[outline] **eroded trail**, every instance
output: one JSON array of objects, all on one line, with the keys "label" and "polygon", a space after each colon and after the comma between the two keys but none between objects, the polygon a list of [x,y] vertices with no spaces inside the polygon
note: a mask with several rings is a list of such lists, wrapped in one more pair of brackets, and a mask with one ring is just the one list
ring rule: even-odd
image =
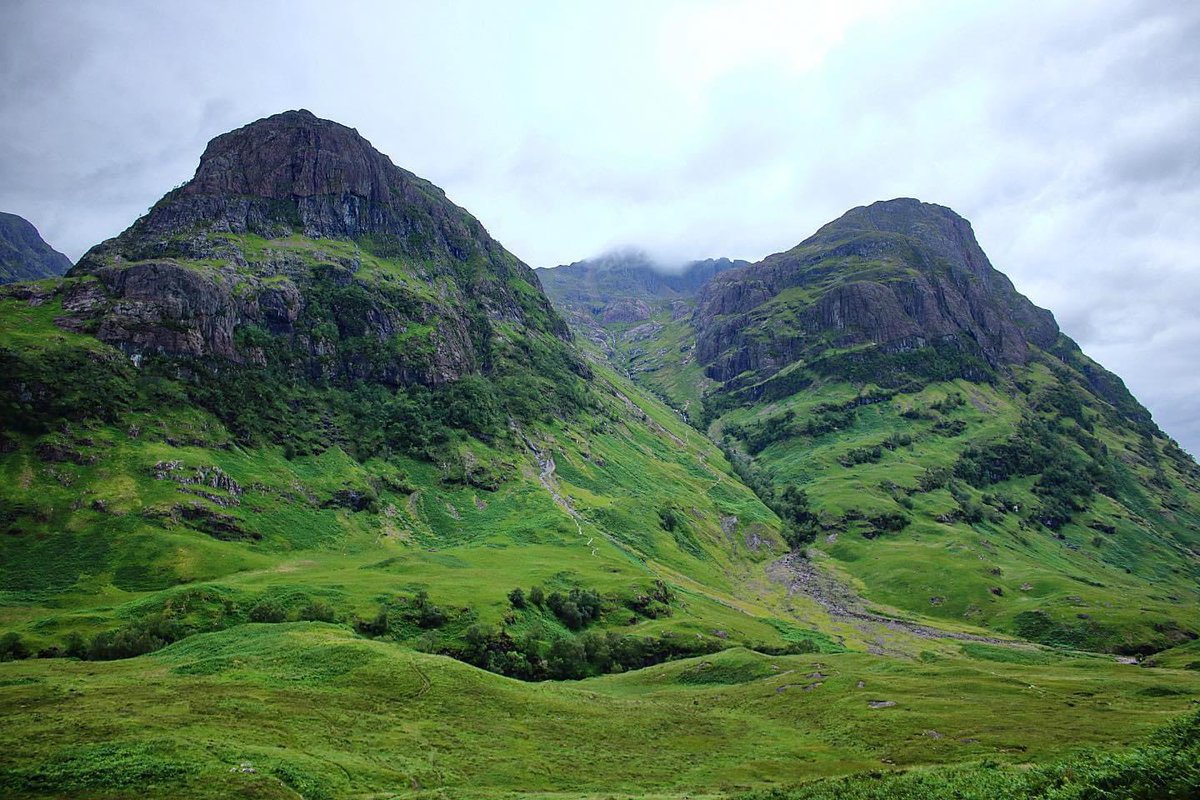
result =
[{"label": "eroded trail", "polygon": [[[539,466],[539,481],[551,496],[555,504],[569,516],[577,528],[577,534],[582,539],[585,535],[582,525],[582,515],[576,510],[571,502],[559,490],[554,474],[557,467],[552,456],[534,443],[530,438],[523,433],[519,433],[522,440],[533,455]],[[586,545],[590,548],[593,556],[599,555],[596,548],[592,546],[594,538],[588,538]]]},{"label": "eroded trail", "polygon": [[768,566],[767,573],[771,580],[787,584],[789,596],[802,594],[816,601],[834,619],[849,621],[865,633],[871,632],[869,626],[881,626],[890,630],[904,632],[924,639],[950,639],[1024,648],[1032,646],[1016,640],[946,630],[869,612],[863,610],[863,599],[851,588],[807,559],[789,553]]}]

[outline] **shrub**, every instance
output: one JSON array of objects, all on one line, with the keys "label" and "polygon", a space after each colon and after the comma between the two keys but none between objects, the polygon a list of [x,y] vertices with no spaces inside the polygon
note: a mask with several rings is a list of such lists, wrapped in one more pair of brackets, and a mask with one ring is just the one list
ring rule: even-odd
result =
[{"label": "shrub", "polygon": [[24,643],[20,635],[14,632],[9,632],[0,637],[0,661],[22,660],[31,657],[31,652]]},{"label": "shrub", "polygon": [[248,614],[249,621],[260,623],[279,623],[287,621],[287,611],[279,602],[269,599],[262,599],[249,609]]},{"label": "shrub", "polygon": [[323,601],[310,601],[299,611],[299,619],[306,621],[323,622],[334,622],[336,618],[336,614],[333,607]]}]

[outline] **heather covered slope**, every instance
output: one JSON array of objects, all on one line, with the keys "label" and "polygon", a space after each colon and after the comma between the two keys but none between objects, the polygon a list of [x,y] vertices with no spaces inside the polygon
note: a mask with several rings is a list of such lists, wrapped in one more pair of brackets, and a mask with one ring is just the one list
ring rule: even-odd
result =
[{"label": "heather covered slope", "polygon": [[0,213],[0,284],[38,279],[62,275],[71,268],[71,262],[66,256],[55,250],[43,240],[35,227],[22,217],[7,213]]},{"label": "heather covered slope", "polygon": [[858,584],[868,599],[947,621],[968,621],[1049,644],[1142,655],[1189,641],[1199,632],[1200,472],[1120,382],[1059,332],[1051,314],[1031,304],[988,261],[965,220],[941,206],[898,200],[852,210],[792,250],[717,276],[701,289],[692,318],[610,327],[615,362],[722,442],[744,479],[791,524],[790,538]]}]

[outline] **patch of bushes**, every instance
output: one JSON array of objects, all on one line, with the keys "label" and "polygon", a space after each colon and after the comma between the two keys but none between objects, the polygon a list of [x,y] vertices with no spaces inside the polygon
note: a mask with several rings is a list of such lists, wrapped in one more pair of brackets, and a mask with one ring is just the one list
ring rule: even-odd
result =
[{"label": "patch of bushes", "polygon": [[944,340],[932,345],[902,352],[890,352],[877,348],[837,354],[814,361],[810,368],[819,375],[862,384],[871,383],[887,389],[914,392],[931,383],[951,381],[960,378],[979,383],[992,382],[995,378],[995,371],[988,363],[977,346],[955,340]]},{"label": "patch of bushes", "polygon": [[579,630],[599,618],[602,608],[602,601],[598,592],[587,589],[571,588],[566,596],[559,592],[553,592],[546,597],[545,606],[570,630]]},{"label": "patch of bushes", "polygon": [[794,551],[815,540],[818,526],[817,516],[812,512],[809,498],[806,492],[793,484],[789,484],[777,492],[772,491],[765,503],[785,522],[784,539]]},{"label": "patch of bushes", "polygon": [[1040,506],[1030,512],[1030,518],[1055,532],[1069,523],[1076,513],[1086,510],[1096,489],[1115,494],[1115,480],[1105,452],[1098,443],[1092,446],[1088,461],[1079,456],[1071,445],[1042,420],[1034,418],[1025,420],[1016,433],[1007,440],[983,446],[971,446],[960,456],[953,473],[975,487],[983,488],[1011,479],[1036,475],[1033,491],[1040,499]]},{"label": "patch of bushes", "polygon": [[443,651],[448,655],[492,672],[523,680],[568,680],[647,667],[667,661],[716,652],[724,647],[721,643],[665,632],[653,638],[610,633],[588,632],[578,637],[562,636],[546,641],[529,635],[514,638],[507,630],[472,625],[461,646]]},{"label": "patch of bushes", "polygon": [[428,593],[424,590],[420,590],[411,596],[398,595],[383,604],[374,618],[368,620],[356,619],[353,626],[359,633],[374,637],[380,637],[388,635],[406,635],[414,633],[414,629],[429,630],[438,628],[446,624],[450,618],[448,613],[430,600]]},{"label": "patch of bushes", "polygon": [[848,468],[857,465],[867,463],[877,463],[882,459],[883,451],[882,445],[876,445],[869,447],[853,448],[839,457],[838,461],[844,467]]},{"label": "patch of bushes", "polygon": [[20,635],[14,632],[9,632],[0,637],[0,661],[10,661],[27,659],[32,655],[30,650],[24,643]]}]

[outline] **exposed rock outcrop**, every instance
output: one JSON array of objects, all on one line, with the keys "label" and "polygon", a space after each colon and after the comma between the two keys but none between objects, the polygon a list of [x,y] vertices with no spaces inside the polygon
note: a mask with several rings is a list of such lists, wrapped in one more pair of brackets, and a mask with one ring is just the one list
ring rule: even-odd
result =
[{"label": "exposed rock outcrop", "polygon": [[645,302],[637,299],[619,299],[607,305],[600,316],[604,324],[637,322],[648,319],[651,315],[651,309]]},{"label": "exposed rock outcrop", "polygon": [[979,353],[992,365],[1026,363],[1032,346],[1051,348],[1060,336],[1051,312],[1038,308],[1016,291],[1009,279],[993,268],[975,239],[969,223],[949,209],[909,199],[898,199],[853,209],[790,251],[773,255],[753,265],[716,276],[701,290],[693,320],[698,334],[696,356],[713,379],[729,380],[750,370],[763,378],[798,360],[817,358],[829,350],[867,346],[896,353],[946,341]]}]

